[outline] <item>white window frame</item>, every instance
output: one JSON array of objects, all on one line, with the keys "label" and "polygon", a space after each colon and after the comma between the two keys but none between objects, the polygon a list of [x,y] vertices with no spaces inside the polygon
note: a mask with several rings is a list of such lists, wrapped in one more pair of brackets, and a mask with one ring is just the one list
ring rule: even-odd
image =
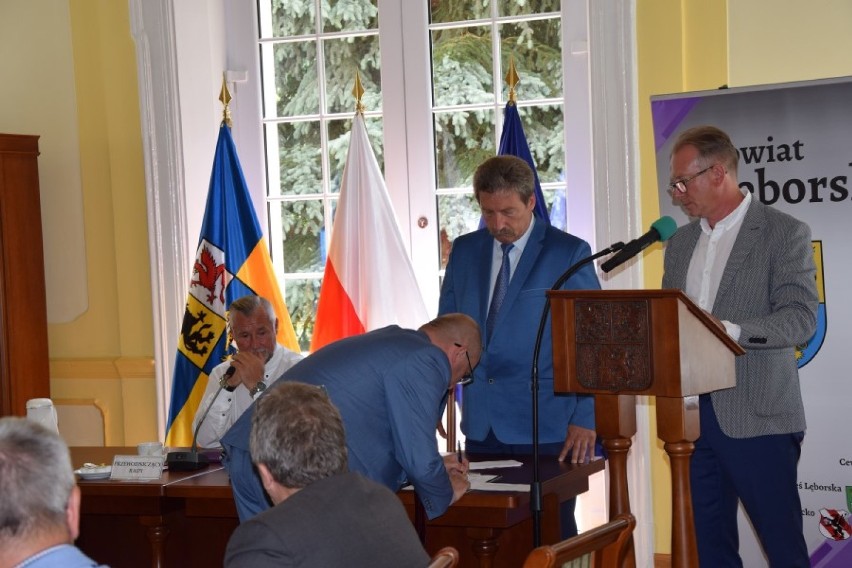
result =
[{"label": "white window frame", "polygon": [[[256,41],[253,28],[256,17],[255,0],[129,0],[131,29],[136,45],[148,213],[159,431],[163,438],[170,395],[172,367],[185,303],[190,263],[195,251],[206,194],[221,107],[210,93],[218,93],[223,71],[230,71],[234,127],[232,131],[262,227],[266,230],[265,194]],[[569,228],[593,244],[625,240],[640,233],[635,60],[635,0],[562,0],[566,155],[569,172]],[[436,275],[438,243],[428,228],[437,224],[434,190],[423,185],[434,176],[431,124],[429,75],[416,71],[421,64],[427,70],[429,57],[425,7],[417,11],[412,0],[379,0],[380,22],[398,22],[397,32],[381,35],[387,186],[428,307],[437,305],[438,285]],[[629,478],[634,511],[641,520],[635,536],[638,566],[653,562],[653,533],[647,441],[634,444]],[[641,288],[641,262],[611,279],[604,279],[604,287]],[[637,414],[640,440],[648,440],[647,412]],[[427,230],[418,230],[421,219],[428,223]],[[396,81],[384,79],[387,73],[395,73]]]}]

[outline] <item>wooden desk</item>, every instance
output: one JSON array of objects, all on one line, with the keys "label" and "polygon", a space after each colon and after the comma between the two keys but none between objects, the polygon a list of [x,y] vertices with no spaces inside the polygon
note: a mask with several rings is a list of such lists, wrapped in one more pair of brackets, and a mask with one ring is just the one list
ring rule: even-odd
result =
[{"label": "wooden desk", "polygon": [[[238,522],[227,472],[217,463],[197,472],[165,472],[160,480],[145,482],[101,480],[93,481],[77,480],[82,492],[81,533],[76,544],[94,560],[117,567],[178,566],[221,566],[228,539]],[[447,544],[455,546],[461,553],[460,566],[518,567],[532,547],[532,526],[528,491],[508,492],[472,491],[457,502],[442,516],[426,523],[426,549],[431,554]],[[542,457],[542,543],[553,543],[559,540],[558,505],[588,489],[588,476],[604,469],[604,460],[581,465],[559,463],[553,457]],[[135,448],[78,448],[71,448],[73,466],[77,468],[85,462],[110,463],[115,454],[135,454]],[[502,482],[529,484],[531,477],[531,459],[524,459],[524,466],[499,470]],[[413,520],[415,497],[413,491],[400,491],[399,496]]]},{"label": "wooden desk", "polygon": [[[82,495],[80,535],[76,545],[98,562],[118,567],[205,566],[221,565],[227,540],[238,523],[227,475],[220,464],[211,464],[208,468],[195,472],[164,472],[161,479],[152,481],[78,480]],[[136,454],[136,448],[112,447],[73,447],[71,452],[74,469],[86,462],[111,464],[115,455]],[[191,514],[201,505],[209,502],[230,504],[229,514]],[[215,479],[216,487],[208,487],[205,494],[184,490],[185,485],[193,488],[193,480]]]},{"label": "wooden desk", "polygon": [[[460,552],[460,567],[515,568],[522,565],[526,556],[533,549],[532,526],[529,491],[508,492],[488,491],[471,491],[450,507],[445,514],[426,523],[426,548],[431,556],[445,546],[453,546]],[[541,456],[539,461],[542,486],[542,544],[552,544],[560,541],[559,504],[588,490],[588,476],[604,469],[606,463],[602,458],[586,464],[561,463],[551,456]],[[532,479],[532,456],[515,457],[524,464],[519,467],[489,470],[482,472],[500,474],[499,482],[529,485]],[[413,491],[400,491],[399,495],[413,522],[415,514],[415,495]],[[475,460],[505,459],[504,456],[477,456]]]}]

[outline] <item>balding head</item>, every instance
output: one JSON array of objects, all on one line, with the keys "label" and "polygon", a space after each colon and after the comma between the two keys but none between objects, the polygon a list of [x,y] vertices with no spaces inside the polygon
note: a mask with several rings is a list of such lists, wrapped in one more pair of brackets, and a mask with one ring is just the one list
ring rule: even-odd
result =
[{"label": "balding head", "polygon": [[480,330],[476,322],[467,315],[460,313],[451,313],[439,317],[420,327],[419,330],[425,332],[433,343],[447,355],[452,369],[450,384],[452,386],[473,367],[477,365],[481,356],[482,346]]}]

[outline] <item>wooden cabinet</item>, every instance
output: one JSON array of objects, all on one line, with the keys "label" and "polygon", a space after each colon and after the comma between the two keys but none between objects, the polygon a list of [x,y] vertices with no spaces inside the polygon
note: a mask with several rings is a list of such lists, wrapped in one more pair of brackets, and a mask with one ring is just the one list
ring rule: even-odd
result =
[{"label": "wooden cabinet", "polygon": [[0,415],[25,415],[27,399],[50,396],[48,347],[42,229],[38,177],[38,136],[0,134]]}]

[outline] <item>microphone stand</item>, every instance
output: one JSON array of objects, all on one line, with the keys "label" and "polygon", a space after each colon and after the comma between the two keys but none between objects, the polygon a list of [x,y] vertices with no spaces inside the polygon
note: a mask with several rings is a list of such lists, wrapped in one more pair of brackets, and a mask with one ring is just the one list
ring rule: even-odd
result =
[{"label": "microphone stand", "polygon": [[[546,298],[535,341],[531,377],[532,403],[532,435],[533,457],[533,479],[530,489],[530,504],[533,520],[533,547],[540,547],[541,535],[541,477],[539,465],[539,404],[538,400],[539,384],[539,359],[545,326],[550,307],[550,300]],[[598,258],[620,250],[625,246],[623,242],[618,242],[597,253],[580,260],[572,265],[559,277],[550,290],[555,291],[560,289],[562,285],[582,267]]]},{"label": "microphone stand", "polygon": [[[166,462],[170,471],[194,471],[202,469],[209,465],[209,460],[207,456],[198,453],[197,442],[197,438],[200,428],[216,400],[219,395],[225,386],[226,382],[222,380],[219,387],[211,401],[208,405],[195,428],[191,447],[188,452],[181,451],[175,452],[168,452]],[[226,375],[233,375],[231,366],[226,373]]]}]

